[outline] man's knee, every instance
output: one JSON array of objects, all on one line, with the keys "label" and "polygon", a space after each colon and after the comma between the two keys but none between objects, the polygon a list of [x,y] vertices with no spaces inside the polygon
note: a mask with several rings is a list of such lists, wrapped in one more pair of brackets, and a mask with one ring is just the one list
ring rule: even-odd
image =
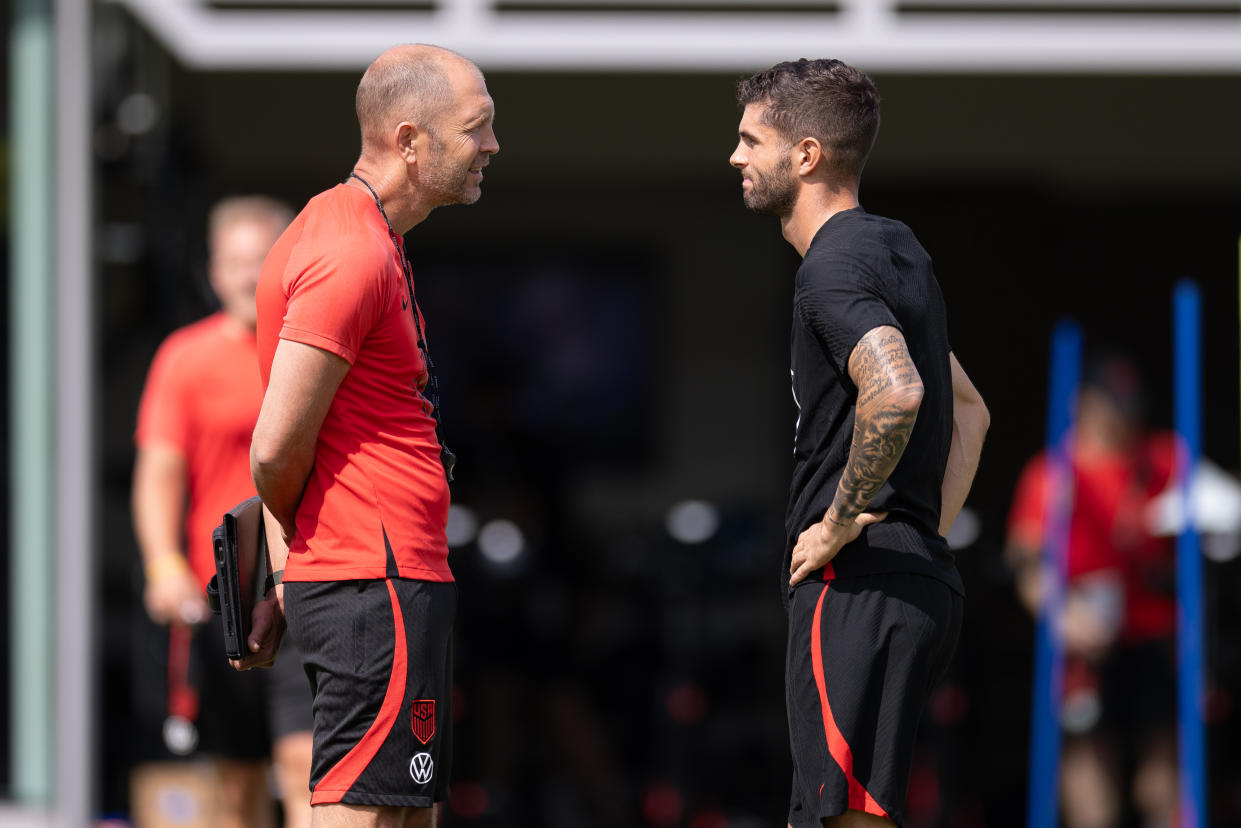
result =
[{"label": "man's knee", "polygon": [[309,780],[312,762],[313,738],[311,732],[299,732],[284,736],[275,742],[272,753],[273,763],[283,785],[285,781],[298,784],[293,793],[309,795]]},{"label": "man's knee", "polygon": [[435,808],[408,808],[352,805],[341,803],[333,804],[317,805],[312,808],[311,828],[432,828],[435,824]]},{"label": "man's knee", "polygon": [[255,801],[266,795],[267,767],[266,762],[251,762],[221,759],[216,762],[220,794],[227,807],[231,809],[249,809]]},{"label": "man's knee", "polygon": [[406,809],[406,820],[404,824],[404,828],[434,828],[437,822],[436,818],[437,810],[434,806],[430,808],[424,808]]}]

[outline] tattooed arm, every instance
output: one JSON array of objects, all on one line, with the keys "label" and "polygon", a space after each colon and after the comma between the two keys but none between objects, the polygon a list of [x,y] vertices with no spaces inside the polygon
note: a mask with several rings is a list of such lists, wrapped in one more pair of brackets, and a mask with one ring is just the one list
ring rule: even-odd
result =
[{"label": "tattooed arm", "polygon": [[869,331],[858,343],[849,358],[849,373],[858,390],[853,437],[849,457],[834,500],[824,518],[839,526],[847,526],[855,521],[886,481],[900,459],[914,426],[923,395],[923,384],[907,348],[903,334],[894,327],[882,326]]},{"label": "tattooed arm", "polygon": [[903,334],[892,326],[880,326],[871,330],[861,338],[850,355],[847,369],[858,391],[852,442],[848,460],[833,501],[821,522],[812,526],[802,533],[793,551],[790,584],[795,584],[832,559],[844,545],[857,538],[865,526],[881,521],[885,515],[865,512],[866,507],[884,484],[900,460],[915,423],[924,392],[922,381],[910,355]]}]

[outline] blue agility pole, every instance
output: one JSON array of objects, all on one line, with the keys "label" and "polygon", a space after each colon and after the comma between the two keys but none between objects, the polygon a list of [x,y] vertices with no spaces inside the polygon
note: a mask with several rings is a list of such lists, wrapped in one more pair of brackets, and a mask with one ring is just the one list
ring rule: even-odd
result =
[{"label": "blue agility pole", "polygon": [[1195,283],[1187,280],[1178,283],[1174,291],[1174,418],[1180,446],[1177,471],[1185,521],[1177,542],[1178,676],[1178,699],[1180,794],[1180,828],[1203,828],[1207,823],[1205,730],[1204,725],[1204,649],[1202,580],[1203,568],[1198,535],[1190,500],[1191,485],[1202,450],[1201,373],[1201,306],[1199,290]]},{"label": "blue agility pole", "polygon": [[1052,334],[1046,435],[1047,467],[1041,588],[1042,596],[1036,628],[1035,665],[1032,690],[1031,747],[1028,782],[1028,828],[1053,828],[1057,825],[1060,754],[1060,712],[1063,678],[1063,642],[1060,630],[1067,570],[1067,556],[1073,496],[1072,447],[1075,398],[1081,371],[1082,335],[1075,321],[1064,320],[1057,325]]}]

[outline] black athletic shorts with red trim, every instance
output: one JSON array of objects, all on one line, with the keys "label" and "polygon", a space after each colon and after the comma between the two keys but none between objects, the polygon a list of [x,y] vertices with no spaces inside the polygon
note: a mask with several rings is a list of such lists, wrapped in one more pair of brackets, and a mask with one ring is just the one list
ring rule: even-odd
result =
[{"label": "black athletic shorts with red trim", "polygon": [[286,641],[282,646],[272,668],[238,671],[229,664],[224,651],[223,623],[220,616],[212,615],[201,634],[195,635],[195,646],[201,647],[201,711],[197,722],[203,751],[214,756],[239,760],[263,760],[270,757],[273,743],[287,736],[312,730],[311,697],[299,652],[292,642]]},{"label": "black athletic shorts with red trim", "polygon": [[448,797],[452,752],[451,714],[452,636],[457,600],[456,584],[392,578],[379,580],[316,582],[285,582],[285,602],[289,631],[302,653],[313,693],[314,739],[311,774],[312,804],[342,803],[377,806],[427,807]]},{"label": "black athletic shorts with red trim", "polygon": [[794,769],[788,823],[796,828],[820,828],[821,820],[855,809],[904,824],[904,809],[917,726],[931,691],[948,667],[960,633],[964,598],[938,579],[911,573],[890,573],[831,580],[830,564],[824,581],[803,582],[793,589],[789,609],[789,629],[786,662],[786,699]]}]

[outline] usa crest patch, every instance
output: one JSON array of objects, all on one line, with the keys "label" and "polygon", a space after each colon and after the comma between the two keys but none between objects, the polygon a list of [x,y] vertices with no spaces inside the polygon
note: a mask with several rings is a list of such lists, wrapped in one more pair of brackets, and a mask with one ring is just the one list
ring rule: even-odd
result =
[{"label": "usa crest patch", "polygon": [[411,707],[411,719],[413,733],[423,745],[427,744],[434,736],[436,731],[435,700],[424,700],[413,700]]}]

